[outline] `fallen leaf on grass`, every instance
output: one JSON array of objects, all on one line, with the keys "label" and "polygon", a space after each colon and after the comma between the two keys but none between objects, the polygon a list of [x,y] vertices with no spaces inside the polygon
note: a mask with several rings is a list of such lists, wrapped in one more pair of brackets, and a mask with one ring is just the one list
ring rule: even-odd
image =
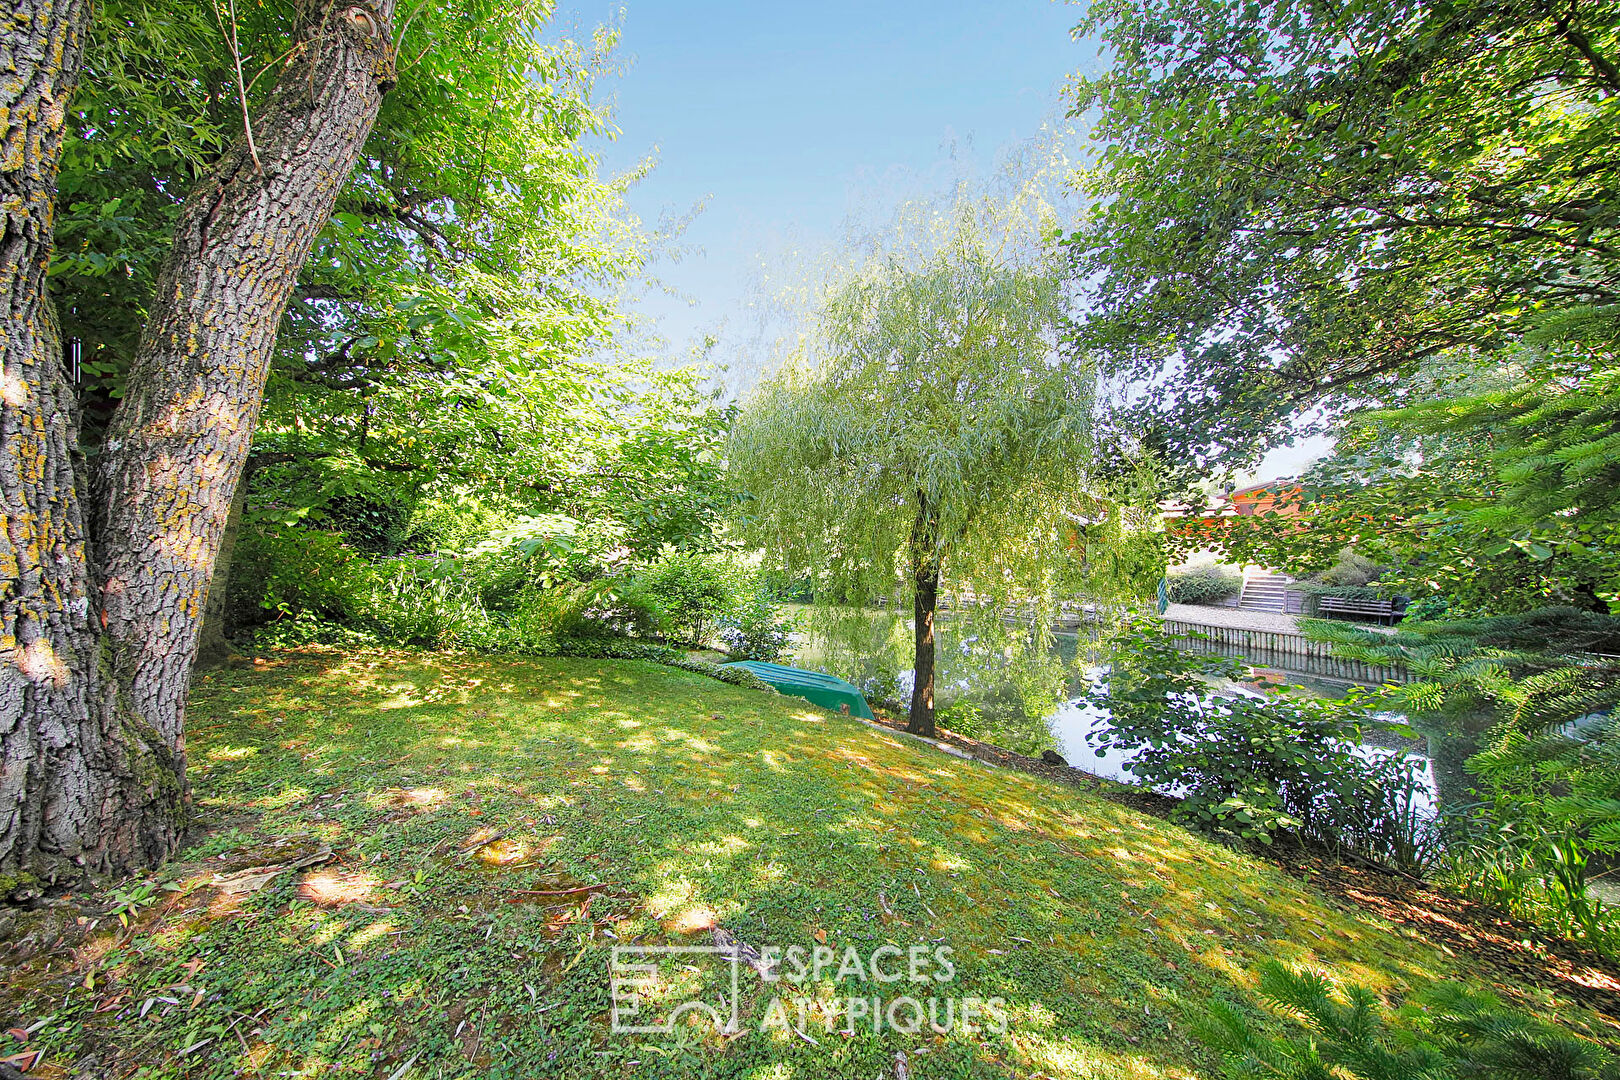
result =
[{"label": "fallen leaf on grass", "polygon": [[129,993],[125,991],[105,998],[95,1006],[94,1012],[99,1014],[120,1008],[125,1000],[129,997]]},{"label": "fallen leaf on grass", "polygon": [[33,1050],[19,1053],[0,1058],[0,1065],[7,1065],[21,1073],[28,1073],[37,1065],[44,1056],[44,1050]]}]

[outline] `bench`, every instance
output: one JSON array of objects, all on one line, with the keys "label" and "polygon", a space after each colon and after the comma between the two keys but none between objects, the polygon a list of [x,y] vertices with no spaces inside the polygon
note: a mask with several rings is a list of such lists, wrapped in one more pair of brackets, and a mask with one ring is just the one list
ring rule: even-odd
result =
[{"label": "bench", "polygon": [[1368,600],[1329,596],[1320,596],[1317,600],[1317,611],[1319,615],[1330,617],[1344,615],[1356,615],[1377,617],[1380,621],[1388,620],[1393,621],[1396,614],[1393,600],[1384,599]]}]

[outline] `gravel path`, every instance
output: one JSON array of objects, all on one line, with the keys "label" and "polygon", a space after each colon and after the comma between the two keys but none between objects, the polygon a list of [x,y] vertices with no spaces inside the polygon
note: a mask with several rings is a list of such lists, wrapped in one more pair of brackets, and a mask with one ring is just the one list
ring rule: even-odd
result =
[{"label": "gravel path", "polygon": [[[1181,604],[1170,604],[1164,614],[1164,618],[1187,623],[1271,632],[1301,633],[1295,616],[1269,612],[1210,606]],[[1351,625],[1383,634],[1395,634],[1396,627],[1357,622]]]},{"label": "gravel path", "polygon": [[1273,632],[1299,633],[1295,616],[1277,613],[1221,607],[1183,604],[1170,604],[1164,615],[1166,619],[1205,625]]}]

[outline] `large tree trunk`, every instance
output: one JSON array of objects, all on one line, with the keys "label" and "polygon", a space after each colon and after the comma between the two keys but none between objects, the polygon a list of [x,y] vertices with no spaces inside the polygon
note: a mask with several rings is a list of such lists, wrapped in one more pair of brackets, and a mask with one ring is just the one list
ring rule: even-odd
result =
[{"label": "large tree trunk", "polygon": [[98,654],[90,614],[90,581],[74,393],[63,372],[60,344],[47,293],[46,274],[53,243],[56,186],[68,101],[77,80],[90,16],[90,0],[19,0],[0,33],[0,216],[0,505],[5,515],[0,540],[0,880],[23,866],[50,874],[77,843],[71,819],[118,809],[123,795],[117,776],[137,773],[138,745],[110,746],[94,716],[102,710],[93,678]]},{"label": "large tree trunk", "polygon": [[[185,788],[184,706],[211,570],[257,416],[275,335],[294,282],[358,157],[392,77],[392,0],[299,3],[298,42],[255,125],[257,162],[246,140],[229,150],[187,199],[120,406],[107,431],[94,488],[91,550],[87,551],[69,399],[54,355],[45,354],[43,274],[50,248],[50,211],[66,87],[50,65],[76,67],[87,15],[81,0],[23,0],[35,21],[15,19],[0,30],[0,48],[61,21],[66,28],[36,49],[35,68],[46,73],[35,132],[17,135],[18,107],[6,132],[6,228],[5,455],[4,639],[16,658],[0,676],[0,869],[55,873],[67,862],[95,873],[121,872],[159,861],[171,851],[181,830]],[[34,180],[13,175],[13,147],[19,159],[38,152],[48,163]]]},{"label": "large tree trunk", "polygon": [[934,705],[936,648],[934,627],[940,577],[938,563],[930,563],[916,569],[914,573],[914,623],[915,645],[914,682],[906,731],[931,738],[935,735],[935,710]]},{"label": "large tree trunk", "polygon": [[935,736],[935,640],[934,627],[941,573],[937,518],[924,490],[917,491],[917,513],[908,543],[908,547],[913,583],[914,633],[914,676],[907,728],[910,733],[931,737]]}]

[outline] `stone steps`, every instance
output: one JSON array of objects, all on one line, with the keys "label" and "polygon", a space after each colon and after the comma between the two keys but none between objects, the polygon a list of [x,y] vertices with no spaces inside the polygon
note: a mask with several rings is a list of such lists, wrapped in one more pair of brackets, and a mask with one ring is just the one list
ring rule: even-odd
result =
[{"label": "stone steps", "polygon": [[1282,575],[1264,572],[1246,574],[1239,605],[1240,609],[1280,613],[1286,613],[1287,603],[1286,583],[1290,580]]}]

